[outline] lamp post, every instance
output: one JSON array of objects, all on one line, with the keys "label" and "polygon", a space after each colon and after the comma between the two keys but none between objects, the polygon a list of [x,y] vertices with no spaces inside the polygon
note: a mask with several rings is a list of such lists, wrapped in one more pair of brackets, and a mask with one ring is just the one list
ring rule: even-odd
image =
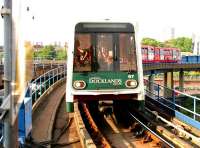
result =
[{"label": "lamp post", "polygon": [[[12,31],[13,33],[12,26],[12,0],[4,0],[4,5],[1,10],[1,14],[4,20],[4,53],[5,57],[4,66],[4,102],[7,97],[8,97],[11,92],[12,71],[12,40],[13,42],[12,35]],[[9,99],[10,104],[9,107],[9,111],[7,115],[5,116],[4,120],[3,139],[3,144],[5,148],[10,148],[11,146],[11,139],[12,123],[11,125],[12,119],[12,107],[13,103],[12,98],[11,96]]]}]

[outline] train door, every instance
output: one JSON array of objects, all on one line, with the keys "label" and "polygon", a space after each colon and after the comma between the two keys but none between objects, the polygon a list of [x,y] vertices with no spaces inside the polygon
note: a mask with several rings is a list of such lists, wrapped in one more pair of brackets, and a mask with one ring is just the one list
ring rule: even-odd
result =
[{"label": "train door", "polygon": [[173,51],[173,61],[176,62],[180,60],[180,54],[178,53],[180,53],[178,49],[174,48]]},{"label": "train door", "polygon": [[154,48],[152,47],[148,47],[148,60],[149,62],[153,62],[154,60]]},{"label": "train door", "polygon": [[147,63],[148,57],[147,58],[148,52],[148,51],[146,47],[142,47],[142,59],[143,63]]},{"label": "train door", "polygon": [[172,62],[173,58],[173,56],[171,48],[166,48],[165,51],[165,61],[168,62]]},{"label": "train door", "polygon": [[164,53],[164,49],[162,48],[160,48],[160,62],[163,62],[165,59]]},{"label": "train door", "polygon": [[160,60],[160,49],[158,48],[154,48],[155,52],[154,53],[154,58],[155,62],[159,62]]}]

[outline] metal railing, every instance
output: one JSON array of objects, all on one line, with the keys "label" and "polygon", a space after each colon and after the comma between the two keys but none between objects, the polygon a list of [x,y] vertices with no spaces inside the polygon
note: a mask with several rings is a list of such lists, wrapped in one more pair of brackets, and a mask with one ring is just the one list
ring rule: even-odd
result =
[{"label": "metal railing", "polygon": [[200,98],[195,97],[179,91],[174,89],[170,89],[161,85],[151,82],[147,81],[149,80],[144,80],[145,87],[146,93],[150,97],[164,106],[172,110],[177,111],[194,120],[198,122],[200,122]]},{"label": "metal railing", "polygon": [[59,67],[55,69],[53,69],[45,73],[39,77],[29,84],[30,89],[31,87],[32,93],[32,99],[33,105],[36,100],[37,102],[37,99],[41,96],[42,96],[43,93],[46,92],[47,89],[53,84],[59,80],[65,77],[66,77],[67,72],[66,71],[66,66],[63,66]]},{"label": "metal railing", "polygon": [[[45,93],[49,87],[58,81],[65,77],[66,77],[67,72],[66,71],[66,66],[62,66],[55,69],[53,69],[45,73],[36,79],[32,82],[29,83],[26,89],[25,97],[30,96],[31,96],[33,104],[39,99],[39,97],[43,95],[43,93]],[[2,110],[1,112],[0,119],[2,119],[3,118],[5,114],[9,109],[8,103],[10,98],[10,94],[5,101],[4,100],[3,104],[1,104],[1,108],[0,110]],[[3,125],[4,124],[0,123],[0,143],[4,142],[3,141]]]},{"label": "metal railing", "polygon": [[3,126],[3,120],[5,117],[5,116],[9,110],[10,105],[10,101],[9,103],[11,96],[12,95],[8,95],[4,101],[2,103],[0,107],[0,144],[4,143],[3,142],[4,126],[3,128],[4,124]]},{"label": "metal railing", "polygon": [[34,63],[43,63],[45,61],[60,62],[58,61],[66,61],[66,58],[59,58],[45,57],[34,57],[33,59]]},{"label": "metal railing", "polygon": [[189,56],[182,56],[181,63],[190,63],[195,64],[200,63],[200,56],[198,55],[193,55]]}]

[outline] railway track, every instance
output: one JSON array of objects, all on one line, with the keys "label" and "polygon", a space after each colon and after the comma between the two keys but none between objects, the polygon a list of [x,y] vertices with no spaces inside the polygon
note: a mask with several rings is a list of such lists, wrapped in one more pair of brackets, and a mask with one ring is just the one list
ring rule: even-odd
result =
[{"label": "railway track", "polygon": [[[169,145],[164,142],[159,137],[153,136],[155,135],[148,131],[150,130],[145,129],[141,126],[139,122],[131,121],[133,123],[132,126],[125,126],[119,123],[118,122],[113,112],[105,113],[107,112],[102,112],[95,110],[96,106],[93,104],[92,110],[89,104],[83,104],[79,106],[82,113],[82,117],[85,124],[87,130],[91,136],[92,141],[93,141],[97,148],[98,147],[120,147],[118,148],[131,147],[169,147],[172,145]],[[138,130],[138,129],[138,128],[142,130]]]},{"label": "railway track", "polygon": [[146,108],[147,112],[148,112],[160,121],[159,123],[161,123],[168,129],[172,131],[175,135],[181,139],[182,139],[188,143],[193,147],[200,147],[200,132],[199,130],[192,127],[184,123],[177,119],[172,115],[173,113],[173,111],[161,104],[159,106],[161,107],[158,107],[157,103],[154,101],[153,103],[153,99],[151,102],[151,99],[146,99]]},{"label": "railway track", "polygon": [[[153,111],[145,107],[145,113],[134,110],[127,110],[127,107],[120,109],[120,112],[125,111],[127,116],[121,115],[128,119],[123,118],[121,119],[125,121],[125,125],[119,121],[116,117],[116,113],[114,113],[112,107],[106,106],[107,109],[102,111],[101,109],[97,111],[95,108],[99,108],[93,103],[90,103],[93,105],[86,104],[81,104],[80,111],[82,112],[82,116],[85,126],[87,130],[91,136],[90,141],[98,147],[167,147],[184,147],[182,148],[189,147],[199,147],[198,143],[193,143],[193,140],[185,138],[184,136],[180,136],[180,133],[185,133],[189,131],[179,128],[179,125],[177,125],[177,120],[175,123],[171,122],[160,116],[156,116],[157,114]],[[130,123],[127,127],[127,120]],[[125,106],[122,103],[121,106]]]},{"label": "railway track", "polygon": [[148,147],[153,147],[157,148],[161,147],[159,138],[153,137],[152,136],[148,131],[144,131],[140,134],[141,133],[138,133],[137,129],[139,126],[139,124],[135,122],[133,127],[131,129],[130,127],[126,128],[123,127],[117,124],[113,115],[112,113],[109,117],[104,116],[105,123],[106,121],[106,126],[108,126],[108,128],[104,129],[103,132],[104,133],[106,138],[110,141],[112,147],[121,147],[119,148],[128,147]]}]

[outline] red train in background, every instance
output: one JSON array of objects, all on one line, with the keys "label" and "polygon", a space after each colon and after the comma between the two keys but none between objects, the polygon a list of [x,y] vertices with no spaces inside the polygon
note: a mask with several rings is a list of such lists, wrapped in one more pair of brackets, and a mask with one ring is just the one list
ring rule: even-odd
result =
[{"label": "red train in background", "polygon": [[176,48],[157,47],[150,46],[144,45],[142,45],[142,59],[143,63],[175,63],[180,61],[181,59],[181,53],[180,49]]}]

